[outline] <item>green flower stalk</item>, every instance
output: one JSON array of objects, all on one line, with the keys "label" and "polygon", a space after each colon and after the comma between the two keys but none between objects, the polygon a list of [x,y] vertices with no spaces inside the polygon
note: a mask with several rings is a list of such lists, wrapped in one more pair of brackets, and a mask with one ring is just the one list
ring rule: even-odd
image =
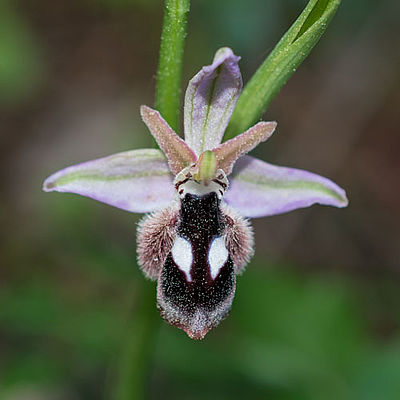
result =
[{"label": "green flower stalk", "polygon": [[155,107],[164,117],[173,129],[177,130],[179,127],[180,103],[181,85],[181,77],[184,49],[184,43],[186,35],[186,30],[187,16],[190,6],[190,0],[166,0],[163,27],[161,36],[160,55],[157,76]]}]

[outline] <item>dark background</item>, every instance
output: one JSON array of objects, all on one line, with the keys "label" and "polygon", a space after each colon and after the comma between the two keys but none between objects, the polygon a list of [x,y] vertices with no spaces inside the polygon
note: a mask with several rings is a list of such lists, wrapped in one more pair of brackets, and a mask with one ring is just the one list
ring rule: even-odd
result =
[{"label": "dark background", "polygon": [[[112,398],[124,369],[124,355],[131,344],[148,349],[130,360],[144,375],[151,399],[226,399],[241,398],[286,400],[330,399],[395,400],[400,399],[400,229],[400,156],[399,115],[400,97],[399,6],[397,0],[345,0],[319,44],[268,108],[265,118],[279,121],[278,131],[253,154],[272,163],[307,169],[330,178],[346,189],[351,204],[346,210],[318,206],[279,216],[254,220],[257,253],[244,275],[238,278],[237,296],[230,316],[201,343],[190,341],[183,332],[168,326],[157,317],[151,326],[152,335],[141,335],[144,309],[154,312],[156,301],[144,294],[148,287],[135,262],[135,229],[140,217],[75,195],[45,194],[40,189],[45,177],[65,166],[130,149],[152,146],[152,140],[139,117],[138,105],[153,103],[163,5],[157,0],[73,0],[67,1],[11,0],[0,3],[0,165],[1,169],[0,226],[0,400],[84,400]],[[194,0],[190,12],[184,64],[183,88],[202,65],[209,64],[218,47],[229,46],[242,57],[240,64],[245,83],[305,5],[305,0]]]}]

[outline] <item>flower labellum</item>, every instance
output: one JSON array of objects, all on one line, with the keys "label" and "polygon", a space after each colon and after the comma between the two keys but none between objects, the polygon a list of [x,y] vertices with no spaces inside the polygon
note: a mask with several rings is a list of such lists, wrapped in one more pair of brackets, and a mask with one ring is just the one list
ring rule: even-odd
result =
[{"label": "flower labellum", "polygon": [[139,223],[137,238],[138,263],[146,276],[157,281],[157,305],[163,318],[169,323],[183,329],[192,339],[201,339],[229,313],[235,293],[236,276],[243,271],[254,251],[253,232],[248,218],[274,215],[309,206],[315,203],[343,207],[348,204],[345,192],[329,179],[303,170],[276,166],[246,155],[250,151],[271,136],[276,127],[276,122],[260,122],[234,138],[220,144],[242,88],[242,80],[238,64],[239,59],[228,47],[218,50],[211,65],[206,66],[190,80],[185,96],[184,113],[185,141],[177,135],[157,111],[145,106],[140,109],[142,118],[162,150],[149,149],[133,150],[69,167],[50,176],[44,183],[43,190],[76,193],[131,212],[148,213]]}]

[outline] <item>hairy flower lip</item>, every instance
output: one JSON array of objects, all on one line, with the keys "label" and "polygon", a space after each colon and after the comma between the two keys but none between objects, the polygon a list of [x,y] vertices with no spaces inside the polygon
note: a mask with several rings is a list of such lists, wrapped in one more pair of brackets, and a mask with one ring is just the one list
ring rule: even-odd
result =
[{"label": "hairy flower lip", "polygon": [[198,340],[202,340],[211,329],[211,326],[210,328],[206,328],[202,330],[191,330],[187,328],[182,328],[185,332],[191,339]]}]

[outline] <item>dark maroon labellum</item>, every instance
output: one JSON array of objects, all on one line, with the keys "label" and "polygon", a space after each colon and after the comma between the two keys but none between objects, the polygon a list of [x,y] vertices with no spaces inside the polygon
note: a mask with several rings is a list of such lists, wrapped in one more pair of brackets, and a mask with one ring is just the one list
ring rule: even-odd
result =
[{"label": "dark maroon labellum", "polygon": [[190,337],[201,339],[213,327],[217,325],[229,313],[235,289],[235,278],[234,267],[230,254],[226,253],[226,258],[218,268],[213,270],[211,253],[210,249],[214,241],[221,238],[225,228],[225,220],[220,209],[220,201],[215,191],[202,196],[187,193],[181,201],[180,217],[177,229],[177,237],[188,245],[177,250],[191,252],[191,254],[182,255],[184,261],[188,260],[186,270],[179,264],[180,254],[174,256],[174,249],[169,253],[165,261],[158,284],[158,306],[164,318],[169,322],[185,330]]}]

